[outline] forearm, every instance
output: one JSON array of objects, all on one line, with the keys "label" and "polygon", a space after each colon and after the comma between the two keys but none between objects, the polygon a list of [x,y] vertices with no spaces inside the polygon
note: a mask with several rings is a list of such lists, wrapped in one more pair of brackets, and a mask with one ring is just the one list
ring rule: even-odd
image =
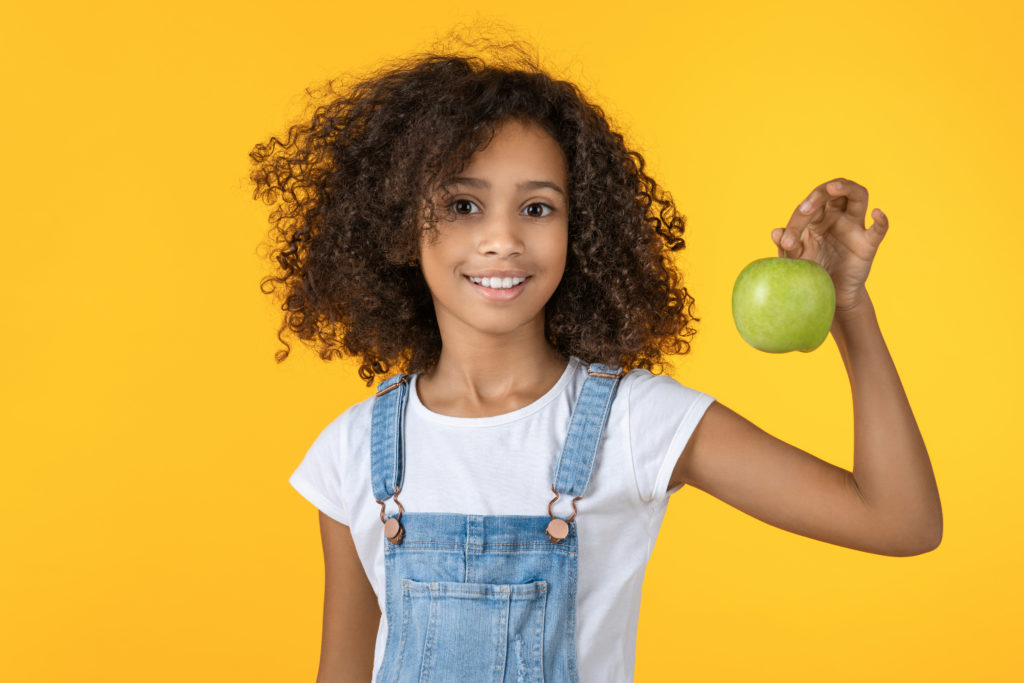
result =
[{"label": "forearm", "polygon": [[900,548],[912,554],[929,550],[938,545],[942,534],[942,515],[939,495],[927,450],[895,367],[882,336],[873,305],[865,290],[860,304],[848,311],[836,311],[831,331],[846,367],[851,384],[854,415],[854,464],[852,476],[865,502],[878,517],[894,548]]}]

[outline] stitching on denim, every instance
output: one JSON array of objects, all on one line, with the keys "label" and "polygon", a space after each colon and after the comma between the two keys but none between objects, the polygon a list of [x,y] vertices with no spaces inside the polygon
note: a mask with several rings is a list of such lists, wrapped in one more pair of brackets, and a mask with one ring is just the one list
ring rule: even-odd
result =
[{"label": "stitching on denim", "polygon": [[583,495],[589,489],[589,485],[592,477],[601,443],[606,435],[606,430],[607,422],[610,418],[610,408],[617,393],[619,379],[615,383],[607,388],[604,402],[600,409],[600,421],[594,430],[597,434],[597,439],[593,446],[593,457],[589,458],[590,462],[590,468],[586,475],[586,479],[582,485],[582,492],[578,495]]},{"label": "stitching on denim", "polygon": [[[553,544],[549,540],[534,542],[510,543],[489,543],[472,547],[485,550],[493,548],[506,548],[510,549],[521,548],[529,548],[547,550],[554,552],[565,552],[573,546],[564,545],[565,541],[558,544]],[[454,550],[462,551],[468,546],[455,542],[439,542],[423,540],[403,540],[401,551],[414,547],[447,548]],[[397,547],[389,547],[388,550],[392,552],[401,552]]]},{"label": "stitching on denim", "polygon": [[[453,597],[492,598],[502,600],[534,600],[537,594],[546,594],[546,582],[542,581],[525,584],[482,584],[490,588],[482,590],[473,588],[459,589],[460,584],[456,582],[419,582],[405,578],[403,582],[403,592],[407,594],[429,594],[433,597]],[[440,589],[441,583],[450,584]]]},{"label": "stitching on denim", "polygon": [[403,619],[400,631],[400,639],[397,657],[392,668],[392,683],[396,682],[401,672],[401,665],[405,660],[405,651],[408,639],[408,635],[411,606],[411,596],[405,592],[405,580],[403,580],[402,595],[402,603]]},{"label": "stitching on denim", "polygon": [[430,675],[433,665],[434,640],[440,619],[439,610],[436,600],[436,594],[434,590],[431,590],[428,605],[428,621],[422,657],[420,676],[419,680],[425,681],[430,679]]},{"label": "stitching on denim", "polygon": [[577,661],[577,638],[578,632],[577,628],[578,572],[577,562],[570,562],[567,590],[569,609],[568,619],[569,623],[565,631],[568,654],[568,683],[580,683]]},{"label": "stitching on denim", "polygon": [[515,653],[517,664],[517,683],[526,683],[525,674],[525,665],[522,653],[522,638],[517,634],[514,641],[515,647]]},{"label": "stitching on denim", "polygon": [[543,659],[544,649],[544,641],[546,630],[546,610],[548,593],[547,590],[547,583],[544,581],[544,593],[540,608],[540,618],[538,623],[534,640],[534,652],[533,661],[537,670],[534,675],[535,680],[540,681],[544,681],[544,663]]},{"label": "stitching on denim", "polygon": [[505,683],[506,678],[505,673],[508,666],[508,639],[512,612],[510,600],[505,599],[500,602],[499,609],[489,611],[493,616],[491,645],[495,652],[495,658],[493,668],[493,683]]},{"label": "stitching on denim", "polygon": [[385,567],[385,611],[387,622],[387,638],[385,644],[384,660],[378,673],[379,682],[390,683],[391,676],[385,676],[385,674],[391,674],[394,668],[393,652],[395,647],[394,638],[398,633],[398,628],[395,621],[393,600],[394,584],[396,575],[393,569],[389,571]]}]

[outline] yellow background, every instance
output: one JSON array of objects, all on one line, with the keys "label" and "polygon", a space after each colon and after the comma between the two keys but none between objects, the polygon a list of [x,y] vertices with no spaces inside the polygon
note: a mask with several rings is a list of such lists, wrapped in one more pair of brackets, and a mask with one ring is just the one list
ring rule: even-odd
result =
[{"label": "yellow background", "polygon": [[730,316],[731,287],[747,262],[778,254],[769,237],[814,186],[839,175],[861,182],[892,223],[867,282],[882,329],[930,452],[943,503],[946,535],[937,551],[909,558],[884,557],[822,543],[771,527],[692,487],[674,496],[646,577],[636,664],[637,681],[1019,681],[1022,595],[1020,358],[1021,308],[1021,10],[999,2],[657,2],[650,4],[531,1],[497,3],[189,2],[153,6],[137,3],[14,3],[0,22],[3,83],[3,274],[2,355],[4,470],[0,483],[3,549],[0,567],[0,679],[7,681],[314,681],[319,651],[323,570],[315,509],[286,483],[320,428],[368,393],[351,363],[325,363],[300,344],[283,366],[274,363],[278,311],[257,285],[267,266],[257,250],[267,231],[267,209],[251,198],[248,152],[302,113],[305,88],[426,47],[460,21],[503,19],[536,48],[551,72],[577,81],[608,113],[687,217],[687,248],[680,258],[701,319],[692,354],[676,360],[676,378],[719,399],[767,431],[841,467],[852,468],[852,403],[845,369],[831,337],[813,354],[766,355],[744,344]]}]

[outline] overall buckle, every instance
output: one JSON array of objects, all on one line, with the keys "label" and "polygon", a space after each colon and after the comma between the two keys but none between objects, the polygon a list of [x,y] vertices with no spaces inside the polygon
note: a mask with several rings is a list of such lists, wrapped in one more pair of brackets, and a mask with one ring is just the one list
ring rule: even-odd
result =
[{"label": "overall buckle", "polygon": [[381,507],[380,519],[384,524],[384,533],[387,540],[396,545],[401,544],[405,533],[400,521],[404,509],[397,497],[402,488],[399,485],[392,496],[399,509],[397,517],[385,518],[385,501],[377,500]]},{"label": "overall buckle", "polygon": [[577,513],[576,502],[583,497],[579,496],[571,500],[573,513],[567,521],[553,516],[552,505],[558,499],[560,495],[552,483],[552,490],[556,496],[549,502],[548,511],[551,519],[546,528],[545,532],[551,542],[555,543],[559,543],[567,537],[569,529],[569,524],[576,516]]}]

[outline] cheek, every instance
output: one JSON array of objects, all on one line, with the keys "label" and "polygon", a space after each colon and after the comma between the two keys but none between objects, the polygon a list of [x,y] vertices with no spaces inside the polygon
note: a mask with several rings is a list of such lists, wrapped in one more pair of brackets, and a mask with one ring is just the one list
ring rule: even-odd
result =
[{"label": "cheek", "polygon": [[435,251],[430,249],[423,249],[420,255],[420,267],[425,279],[429,285],[434,286],[440,267],[437,259],[437,255]]},{"label": "cheek", "polygon": [[566,264],[568,247],[567,232],[563,231],[555,235],[553,235],[547,246],[548,253],[552,254],[551,263],[552,268],[556,269],[559,273],[563,272]]},{"label": "cheek", "polygon": [[420,267],[428,284],[432,286],[450,276],[454,266],[451,240],[446,240],[440,235],[435,235],[429,241],[425,238],[420,241],[419,255]]},{"label": "cheek", "polygon": [[421,239],[418,255],[418,265],[425,279],[430,286],[431,284],[436,267],[436,251]]}]

